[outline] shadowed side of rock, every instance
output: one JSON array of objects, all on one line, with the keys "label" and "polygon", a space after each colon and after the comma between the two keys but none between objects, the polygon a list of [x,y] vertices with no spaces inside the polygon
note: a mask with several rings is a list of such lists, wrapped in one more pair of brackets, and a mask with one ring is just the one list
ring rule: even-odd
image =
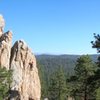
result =
[{"label": "shadowed side of rock", "polygon": [[12,90],[19,91],[20,96],[21,100],[29,100],[30,98],[34,100],[40,100],[41,93],[40,89],[41,90],[39,77],[38,74],[38,70],[36,66],[36,61],[35,57],[32,53],[32,52],[28,47],[24,41],[20,40],[16,42],[12,48],[11,53],[11,60],[10,64],[11,68],[13,71],[13,77]]}]

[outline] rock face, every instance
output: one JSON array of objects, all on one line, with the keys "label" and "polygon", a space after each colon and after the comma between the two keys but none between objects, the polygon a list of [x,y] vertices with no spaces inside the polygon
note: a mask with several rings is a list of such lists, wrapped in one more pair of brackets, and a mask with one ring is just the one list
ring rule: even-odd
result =
[{"label": "rock face", "polygon": [[33,54],[31,50],[24,41],[20,40],[15,42],[14,46],[12,46],[12,32],[9,31],[3,34],[3,29],[5,24],[4,20],[2,16],[0,16],[0,66],[2,67],[6,67],[8,70],[11,69],[13,70],[13,77],[12,75],[13,81],[11,85],[11,91],[10,100],[40,100],[41,92],[40,79],[39,81],[38,69],[37,69],[35,56]]},{"label": "rock face", "polygon": [[0,15],[0,37],[3,33],[3,30],[5,25],[5,21],[2,15]]},{"label": "rock face", "polygon": [[17,41],[14,45],[12,49],[11,64],[11,69],[13,69],[14,70],[13,79],[12,89],[15,90],[19,91],[20,96],[21,100],[40,100],[40,81],[38,75],[38,71],[36,65],[36,60],[30,49],[29,49],[24,41],[20,40],[18,41]]},{"label": "rock face", "polygon": [[3,67],[7,67],[5,68],[9,69],[9,66],[11,53],[12,39],[12,32],[9,31],[3,34],[2,35],[0,38],[0,66]]}]

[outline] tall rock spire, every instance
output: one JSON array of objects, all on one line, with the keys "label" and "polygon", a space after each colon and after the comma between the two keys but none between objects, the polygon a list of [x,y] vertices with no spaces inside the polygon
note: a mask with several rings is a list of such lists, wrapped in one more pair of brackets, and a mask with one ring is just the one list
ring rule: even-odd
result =
[{"label": "tall rock spire", "polygon": [[[11,59],[11,68],[13,71],[13,76],[12,91],[17,91],[20,93],[17,95],[20,95],[20,100],[40,100],[41,92],[40,80],[39,79],[38,70],[36,64],[36,59],[31,50],[24,41],[20,40],[16,42],[12,48]],[[10,99],[13,100],[13,99],[14,98]],[[12,95],[13,97],[13,94]]]}]

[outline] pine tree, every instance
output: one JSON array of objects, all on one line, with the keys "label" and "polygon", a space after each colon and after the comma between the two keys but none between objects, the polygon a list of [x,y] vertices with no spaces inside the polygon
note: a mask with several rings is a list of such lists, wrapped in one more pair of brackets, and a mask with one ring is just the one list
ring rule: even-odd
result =
[{"label": "pine tree", "polygon": [[10,70],[6,70],[6,68],[1,68],[0,66],[0,100],[2,100],[7,97],[9,96],[10,85],[12,81],[12,71]]},{"label": "pine tree", "polygon": [[75,69],[75,74],[76,78],[75,85],[76,89],[74,89],[74,91],[75,95],[79,97],[85,99],[83,100],[88,100],[91,96],[92,98],[92,96],[91,92],[92,94],[91,87],[92,83],[91,85],[89,81],[90,80],[93,75],[94,77],[95,71],[96,70],[94,64],[88,55],[84,55],[80,57],[77,61],[77,63]]},{"label": "pine tree", "polygon": [[100,100],[100,86],[96,91],[96,100]]},{"label": "pine tree", "polygon": [[64,72],[62,68],[63,67],[59,67],[57,70],[57,71],[54,72],[51,76],[50,80],[49,93],[49,99],[52,100],[65,100],[66,98],[66,82]]},{"label": "pine tree", "polygon": [[[99,97],[100,93],[100,54],[98,57],[98,61],[96,62],[97,66],[98,67],[94,77],[94,80],[93,80],[95,84],[95,89],[97,94],[96,95],[96,99],[98,100],[100,99],[100,96]],[[94,34],[95,41],[91,41],[93,49],[94,48],[96,48],[98,53],[100,53],[100,35],[95,33]],[[98,98],[99,98],[99,99],[98,99]]]},{"label": "pine tree", "polygon": [[45,100],[43,99],[48,97],[48,93],[47,90],[48,92],[47,87],[44,74],[44,69],[42,65],[38,63],[37,64],[39,72],[40,81],[41,85],[41,100]]}]

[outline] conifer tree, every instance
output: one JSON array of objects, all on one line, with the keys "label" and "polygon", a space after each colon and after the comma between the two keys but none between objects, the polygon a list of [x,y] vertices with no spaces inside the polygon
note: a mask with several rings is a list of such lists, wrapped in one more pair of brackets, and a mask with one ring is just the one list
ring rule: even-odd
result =
[{"label": "conifer tree", "polygon": [[[97,94],[96,95],[96,99],[99,100],[100,100],[100,95],[99,97],[100,93],[100,54],[98,57],[98,61],[96,63],[98,67],[94,77],[94,80],[93,80],[95,83],[95,89]],[[94,36],[95,40],[90,42],[92,43],[92,47],[97,49],[97,53],[100,53],[100,35],[95,33],[94,32]]]},{"label": "conifer tree", "polygon": [[41,85],[41,100],[44,100],[44,98],[48,97],[48,92],[46,83],[44,74],[44,70],[43,66],[39,63],[37,63],[38,68],[39,72],[40,81]]},{"label": "conifer tree", "polygon": [[96,91],[96,100],[100,100],[100,86]]},{"label": "conifer tree", "polygon": [[10,85],[12,81],[12,71],[10,70],[6,70],[6,68],[1,68],[0,66],[0,100],[2,100],[9,96]]},{"label": "conifer tree", "polygon": [[49,99],[52,100],[65,100],[66,98],[66,81],[63,69],[61,68],[63,67],[59,67],[51,76],[50,80],[49,93]]},{"label": "conifer tree", "polygon": [[91,87],[92,83],[91,85],[89,81],[90,80],[93,75],[94,77],[95,71],[96,70],[94,64],[88,55],[84,55],[80,57],[77,61],[77,63],[75,69],[75,74],[76,78],[75,85],[73,85],[77,88],[75,89],[74,87],[74,92],[76,96],[80,97],[80,99],[83,98],[83,100],[89,100],[90,96],[91,98],[92,96],[91,92],[92,94]]}]

